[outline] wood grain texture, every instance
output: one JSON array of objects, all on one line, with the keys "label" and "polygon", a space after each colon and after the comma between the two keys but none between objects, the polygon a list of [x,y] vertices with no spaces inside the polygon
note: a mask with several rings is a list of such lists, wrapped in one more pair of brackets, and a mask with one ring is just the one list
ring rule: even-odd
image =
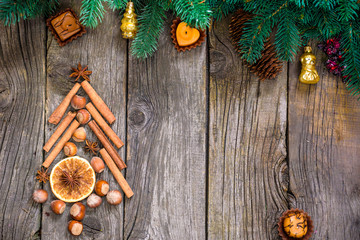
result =
[{"label": "wood grain texture", "polygon": [[274,80],[259,81],[247,68],[235,52],[228,35],[228,26],[230,18],[216,24],[210,34],[210,94],[209,117],[209,156],[208,195],[208,239],[278,239],[277,220],[283,211],[287,209],[287,194],[288,180],[286,159],[286,128],[287,98],[287,69],[285,65],[282,73]]},{"label": "wood grain texture", "polygon": [[[103,21],[95,30],[87,29],[88,32],[80,38],[61,48],[48,30],[47,78],[47,103],[46,116],[48,117],[63,99],[74,84],[69,76],[71,72],[71,67],[76,67],[79,61],[84,66],[88,65],[90,70],[94,72],[90,76],[91,84],[116,116],[117,120],[111,127],[122,139],[125,139],[126,114],[126,94],[127,44],[126,40],[122,39],[120,29],[120,19],[118,13],[109,10]],[[121,239],[123,235],[123,204],[116,206],[110,206],[103,198],[103,203],[99,208],[93,209],[87,208],[87,212],[84,220],[84,230],[82,235],[76,239]],[[67,230],[67,223],[69,219],[69,210],[72,204],[67,204],[67,208],[62,216],[55,216],[50,209],[50,200],[43,207],[42,239],[72,239]],[[120,189],[120,187],[112,175],[108,168],[103,173],[97,175],[97,179],[103,179],[110,182],[110,189]],[[62,1],[60,9],[70,7],[80,14],[80,9],[81,1]],[[86,143],[77,143],[78,149],[78,155],[90,160],[92,155],[85,153],[83,148]],[[55,129],[54,125],[46,123],[46,129],[45,134],[47,140]],[[88,134],[88,139],[92,141],[97,139],[88,126],[84,126]],[[56,159],[52,166],[64,157],[63,151]],[[125,150],[119,150],[120,155],[124,158]],[[81,88],[78,94],[87,96]],[[87,201],[82,201],[85,205]],[[50,191],[50,187],[46,188]]]},{"label": "wood grain texture", "polygon": [[312,239],[360,239],[360,180],[359,176],[360,168],[360,103],[355,98],[350,96],[340,79],[328,74],[321,61],[325,56],[313,45],[313,51],[317,57],[317,69],[321,80],[317,85],[311,86],[302,84],[298,81],[301,65],[297,58],[289,67],[289,151],[290,189],[293,195],[290,206],[302,208],[310,214],[315,223],[315,232]]},{"label": "wood grain texture", "polygon": [[38,239],[41,217],[41,206],[33,201],[31,197],[35,188],[42,187],[35,181],[35,175],[41,164],[43,157],[42,146],[44,142],[43,132],[44,124],[45,82],[45,49],[46,39],[45,24],[41,18],[16,24],[5,28],[1,22],[0,27],[0,162],[1,166],[0,175],[0,187],[1,191],[0,200],[0,239]]},{"label": "wood grain texture", "polygon": [[159,41],[159,48],[154,56],[143,61],[130,57],[128,89],[129,100],[128,105],[128,165],[126,178],[135,193],[130,200],[126,199],[125,210],[125,239],[205,239],[206,173],[206,50],[206,44],[185,53],[178,53],[170,39],[170,28],[172,17],[169,17]]}]

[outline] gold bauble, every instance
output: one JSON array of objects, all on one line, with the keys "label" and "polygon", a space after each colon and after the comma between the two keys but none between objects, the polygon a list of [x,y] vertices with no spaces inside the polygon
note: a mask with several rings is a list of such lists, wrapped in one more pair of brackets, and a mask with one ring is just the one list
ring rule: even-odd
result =
[{"label": "gold bauble", "polygon": [[128,2],[127,5],[123,18],[121,21],[122,24],[121,25],[120,29],[121,29],[123,33],[122,34],[123,38],[128,39],[132,39],[135,37],[138,30],[138,26],[137,16],[135,13],[134,5],[133,2]]},{"label": "gold bauble", "polygon": [[302,66],[301,72],[299,77],[299,81],[306,84],[316,84],[320,79],[316,69],[315,68],[316,61],[316,57],[312,52],[312,50],[310,46],[305,46],[304,49],[304,53],[301,57],[300,59]]}]

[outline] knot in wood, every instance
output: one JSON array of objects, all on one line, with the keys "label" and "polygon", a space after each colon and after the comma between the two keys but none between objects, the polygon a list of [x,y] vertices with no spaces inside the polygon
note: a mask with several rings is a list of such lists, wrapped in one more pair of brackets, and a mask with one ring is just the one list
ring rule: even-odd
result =
[{"label": "knot in wood", "polygon": [[10,106],[13,99],[12,93],[10,89],[7,85],[5,81],[0,79],[0,113],[1,113],[5,112],[8,107]]},{"label": "knot in wood", "polygon": [[145,99],[141,99],[132,104],[130,104],[129,113],[129,126],[132,131],[138,132],[142,130],[150,120],[152,117],[152,113],[153,113],[151,104],[146,100]]}]

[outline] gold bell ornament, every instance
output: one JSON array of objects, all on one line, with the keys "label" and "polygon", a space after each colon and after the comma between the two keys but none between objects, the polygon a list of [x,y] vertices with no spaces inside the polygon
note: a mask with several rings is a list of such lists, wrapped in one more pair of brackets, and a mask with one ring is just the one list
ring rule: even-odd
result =
[{"label": "gold bell ornament", "polygon": [[137,15],[135,14],[134,3],[130,1],[127,4],[127,6],[123,17],[121,21],[122,24],[121,25],[120,29],[121,29],[123,33],[122,34],[123,38],[128,39],[132,39],[135,37],[138,30],[138,26]]},{"label": "gold bell ornament", "polygon": [[317,71],[315,68],[316,60],[316,56],[312,53],[312,49],[309,45],[304,47],[304,52],[301,57],[300,59],[302,66],[301,72],[299,77],[299,81],[306,84],[316,84],[320,79]]}]

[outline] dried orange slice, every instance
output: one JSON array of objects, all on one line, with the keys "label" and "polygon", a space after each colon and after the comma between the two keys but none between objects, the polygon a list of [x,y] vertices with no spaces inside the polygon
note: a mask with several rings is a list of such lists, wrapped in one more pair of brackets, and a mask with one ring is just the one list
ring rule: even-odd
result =
[{"label": "dried orange slice", "polygon": [[50,184],[52,191],[57,198],[65,202],[75,202],[80,201],[84,199],[90,195],[93,191],[95,184],[96,179],[94,171],[89,162],[85,159],[75,156],[73,157],[65,158],[55,165],[51,172],[50,177]]}]

